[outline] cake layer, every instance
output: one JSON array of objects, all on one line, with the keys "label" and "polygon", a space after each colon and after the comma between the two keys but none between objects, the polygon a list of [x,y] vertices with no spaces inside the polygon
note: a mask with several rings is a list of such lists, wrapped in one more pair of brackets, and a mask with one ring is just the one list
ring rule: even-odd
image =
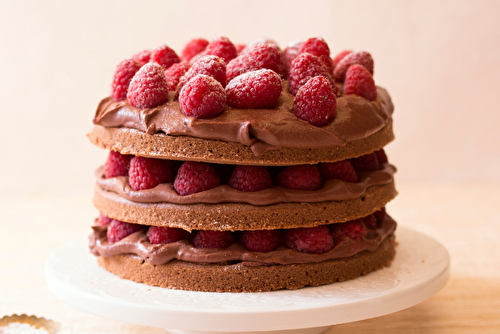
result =
[{"label": "cake layer", "polygon": [[251,252],[241,243],[237,241],[226,248],[219,249],[201,248],[194,247],[192,241],[182,240],[166,244],[152,244],[149,240],[146,230],[137,231],[114,243],[109,243],[107,236],[107,226],[93,226],[93,233],[90,237],[90,248],[93,254],[108,257],[123,254],[136,254],[146,261],[155,265],[161,265],[174,260],[179,260],[196,263],[233,263],[240,262],[250,266],[280,264],[284,265],[317,262],[353,256],[364,250],[375,251],[386,238],[393,233],[396,227],[396,223],[391,217],[387,216],[381,219],[375,229],[369,229],[366,236],[359,240],[354,240],[350,238],[344,238],[336,240],[333,248],[323,254],[309,254],[288,248],[283,245],[272,251],[266,252]]},{"label": "cake layer", "polygon": [[376,132],[363,138],[351,141],[342,146],[332,146],[324,148],[296,148],[284,147],[263,153],[256,157],[250,147],[237,143],[218,140],[204,139],[185,136],[174,136],[161,133],[149,134],[145,132],[124,127],[118,128],[98,126],[94,126],[88,137],[92,143],[104,149],[132,155],[156,158],[186,161],[203,161],[224,164],[254,165],[277,166],[309,164],[314,164],[322,162],[334,162],[360,156],[378,150],[394,140],[392,125],[392,119],[389,119],[386,125]]},{"label": "cake layer", "polygon": [[137,203],[126,199],[113,192],[104,190],[97,186],[95,187],[94,204],[101,213],[111,218],[126,222],[148,225],[176,227],[190,231],[195,230],[254,230],[305,227],[310,227],[352,220],[366,216],[380,209],[397,195],[393,181],[387,184],[369,187],[363,195],[353,199],[341,201],[329,201],[310,203],[284,203],[262,206],[258,206],[242,203],[196,204],[148,203]]},{"label": "cake layer", "polygon": [[394,257],[395,251],[395,239],[392,233],[374,252],[366,250],[350,257],[324,261],[317,263],[310,263],[283,265],[248,266],[242,263],[232,264],[199,264],[176,260],[160,265],[155,265],[147,262],[138,256],[126,254],[107,257],[98,256],[98,261],[101,266],[112,273],[122,278],[145,284],[175,289],[215,292],[247,292],[270,291],[282,289],[295,289],[307,286],[315,286],[348,280],[390,265]]},{"label": "cake layer", "polygon": [[110,178],[105,178],[102,166],[96,172],[97,186],[104,190],[116,193],[123,198],[137,203],[156,203],[165,202],[175,204],[189,204],[204,203],[208,204],[229,203],[244,203],[261,206],[282,203],[307,203],[346,200],[357,198],[363,195],[369,187],[376,185],[383,185],[392,182],[396,168],[387,163],[382,165],[381,170],[368,172],[358,172],[359,180],[355,183],[332,179],[327,179],[321,189],[313,191],[292,189],[276,186],[264,190],[253,192],[244,192],[225,184],[200,192],[184,196],[178,195],[173,186],[173,182],[161,184],[151,189],[134,191],[131,187],[127,176],[122,176]]}]

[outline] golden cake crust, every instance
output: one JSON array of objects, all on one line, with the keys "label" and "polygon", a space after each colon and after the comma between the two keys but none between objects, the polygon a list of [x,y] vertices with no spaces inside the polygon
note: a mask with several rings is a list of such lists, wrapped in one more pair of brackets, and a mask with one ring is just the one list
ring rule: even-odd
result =
[{"label": "golden cake crust", "polygon": [[397,195],[395,188],[394,181],[389,184],[369,187],[361,197],[350,200],[309,203],[282,203],[264,206],[257,206],[241,203],[201,204],[178,205],[167,203],[138,203],[126,200],[115,193],[103,190],[97,186],[95,187],[94,204],[99,211],[108,217],[122,221],[146,225],[165,226],[182,228],[186,230],[253,230],[310,227],[332,223],[343,222],[364,217],[378,210]]},{"label": "golden cake crust", "polygon": [[349,142],[344,146],[334,146],[327,148],[312,149],[308,148],[293,148],[283,147],[279,149],[265,152],[259,156],[255,156],[250,147],[234,142],[228,142],[184,136],[171,136],[160,133],[152,134],[129,128],[111,128],[95,125],[88,136],[91,142],[97,146],[107,150],[111,150],[126,154],[155,158],[188,161],[203,161],[213,163],[228,164],[277,166],[308,164],[314,164],[322,162],[334,162],[364,155],[380,149],[392,141],[394,137],[392,126],[392,119],[389,119],[387,125],[375,133],[365,138]]},{"label": "golden cake crust", "polygon": [[153,265],[136,256],[126,255],[116,255],[106,258],[99,255],[98,260],[100,266],[123,279],[128,279],[140,283],[167,288],[197,291],[218,292],[249,292],[270,291],[282,289],[296,289],[308,286],[317,286],[352,279],[390,265],[395,255],[395,238],[392,233],[374,252],[364,251],[348,258],[343,258],[316,263],[309,263],[288,265],[248,266],[242,263],[232,264],[198,264],[175,260],[163,265]]}]

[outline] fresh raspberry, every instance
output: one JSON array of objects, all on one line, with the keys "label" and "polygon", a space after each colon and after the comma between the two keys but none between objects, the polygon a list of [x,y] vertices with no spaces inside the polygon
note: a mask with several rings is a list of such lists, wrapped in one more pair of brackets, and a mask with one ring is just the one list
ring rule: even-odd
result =
[{"label": "fresh raspberry", "polygon": [[283,236],[281,230],[256,230],[254,231],[245,231],[242,235],[240,240],[247,249],[254,252],[267,252],[274,251],[277,247],[281,245],[283,241]]},{"label": "fresh raspberry", "polygon": [[289,70],[294,59],[299,55],[299,51],[303,43],[304,42],[295,42],[297,43],[293,43],[286,47],[284,52],[285,58],[285,62],[287,69],[288,70]]},{"label": "fresh raspberry", "polygon": [[289,90],[292,95],[296,95],[299,88],[305,84],[312,78],[318,76],[322,76],[328,79],[330,82],[335,94],[337,95],[338,89],[332,80],[327,67],[324,64],[319,58],[311,54],[307,53],[302,53],[294,59],[291,65],[289,77],[290,81],[290,85]]},{"label": "fresh raspberry", "polygon": [[215,79],[206,75],[197,75],[194,78],[187,82],[181,90],[179,96],[179,101],[182,113],[187,116],[204,119],[216,117],[224,111],[226,107],[226,92],[220,83]]},{"label": "fresh raspberry", "polygon": [[193,39],[187,43],[181,53],[181,59],[184,61],[188,61],[192,59],[192,58],[200,53],[205,50],[209,43],[206,39],[200,38],[196,38],[198,39]]},{"label": "fresh raspberry", "polygon": [[333,74],[333,70],[334,68],[332,60],[330,57],[330,50],[328,45],[323,38],[310,38],[305,41],[302,45],[299,50],[299,54],[306,52],[316,56],[322,60],[327,67],[330,74]]},{"label": "fresh raspberry", "polygon": [[377,227],[377,220],[373,214],[371,214],[367,216],[362,218],[361,219],[365,225],[367,227],[365,228],[376,229]]},{"label": "fresh raspberry", "polygon": [[377,220],[377,221],[381,221],[387,217],[387,215],[385,207],[382,207],[381,209],[377,211],[373,214]]},{"label": "fresh raspberry", "polygon": [[353,52],[352,50],[346,50],[342,51],[335,56],[332,61],[335,68],[340,61],[341,60],[347,55]]},{"label": "fresh raspberry", "polygon": [[331,163],[323,163],[319,164],[318,168],[322,178],[325,179],[336,179],[344,181],[353,183],[358,182],[358,177],[351,163],[347,160],[340,161]]},{"label": "fresh raspberry", "polygon": [[355,94],[363,97],[371,101],[375,100],[377,96],[377,92],[376,88],[375,83],[371,74],[361,65],[356,64],[351,66],[347,72],[345,82],[343,88],[343,93],[347,95],[350,94]]},{"label": "fresh raspberry", "polygon": [[112,97],[114,101],[119,101],[127,99],[127,91],[131,81],[137,71],[140,69],[141,65],[136,61],[132,59],[126,59],[118,64],[113,78],[112,89]]},{"label": "fresh raspberry", "polygon": [[167,244],[171,243],[176,242],[183,239],[190,240],[192,235],[187,231],[180,228],[176,228],[155,226],[150,226],[148,230],[147,235],[150,243],[155,244]]},{"label": "fresh raspberry", "polygon": [[337,104],[335,94],[329,81],[324,76],[317,76],[310,79],[302,86],[299,89],[294,100],[293,109],[293,113],[299,118],[315,126],[323,126],[329,124],[333,119],[335,117]]},{"label": "fresh raspberry", "polygon": [[151,55],[151,51],[149,50],[144,50],[132,56],[132,58],[141,64],[141,66],[149,62],[150,60]]},{"label": "fresh raspberry", "polygon": [[165,69],[167,69],[175,63],[181,62],[180,61],[180,59],[174,50],[169,47],[165,45],[157,48],[151,52],[151,56],[150,61],[156,63],[160,65]]},{"label": "fresh raspberry", "polygon": [[349,221],[345,223],[338,223],[329,225],[332,235],[336,240],[341,239],[346,237],[355,240],[360,240],[365,237],[367,233],[365,225],[361,219],[357,219],[355,220]]},{"label": "fresh raspberry", "polygon": [[100,214],[96,222],[98,226],[105,226],[111,223],[112,219],[108,217],[101,213]]},{"label": "fresh raspberry", "polygon": [[[261,44],[265,44],[277,47],[280,51],[281,52],[278,45],[274,40],[268,39],[264,39],[257,42],[251,44],[245,45],[244,49],[243,49],[237,52],[240,54],[246,54],[257,46]],[[238,50],[238,45],[237,48]]]},{"label": "fresh raspberry", "polygon": [[212,77],[220,83],[224,88],[226,85],[226,65],[225,61],[221,58],[217,56],[211,55],[207,55],[200,58],[195,62],[193,63],[191,67],[180,80],[178,85],[176,94],[178,99],[179,93],[183,86],[193,78],[198,75],[206,75]]},{"label": "fresh raspberry", "polygon": [[220,180],[213,167],[207,164],[199,162],[186,161],[180,167],[174,182],[174,188],[179,195],[184,196],[208,190],[216,187],[220,185]]},{"label": "fresh raspberry", "polygon": [[164,73],[164,69],[159,65],[155,63],[147,63],[139,69],[131,80],[127,95],[130,104],[138,108],[152,108],[162,104],[168,101],[168,84]]},{"label": "fresh raspberry", "polygon": [[280,76],[274,71],[266,69],[259,70],[245,73],[237,77],[230,81],[226,88],[227,99],[228,105],[236,108],[249,109],[271,109],[277,106],[282,89],[282,82]]},{"label": "fresh raspberry", "polygon": [[226,248],[230,246],[235,240],[233,232],[226,231],[199,230],[193,239],[193,243],[195,247],[200,248]]},{"label": "fresh raspberry", "polygon": [[340,82],[344,82],[348,70],[351,65],[358,64],[364,66],[369,72],[373,76],[374,63],[370,53],[362,51],[352,52],[346,55],[339,61],[335,67],[334,72],[334,80]]},{"label": "fresh raspberry", "polygon": [[263,166],[237,166],[234,170],[229,180],[229,185],[234,188],[244,192],[251,192],[258,191],[270,188],[273,186],[271,176],[267,168]]},{"label": "fresh raspberry", "polygon": [[260,43],[255,45],[252,49],[229,62],[227,66],[227,78],[228,82],[240,75],[244,73],[261,69],[270,69],[277,73],[284,78],[286,75],[286,69],[282,55],[281,50],[275,45]]},{"label": "fresh raspberry", "polygon": [[161,183],[171,182],[173,178],[173,174],[168,161],[158,159],[139,157],[141,156],[136,156],[130,161],[129,182],[132,189],[136,191],[154,188]]},{"label": "fresh raspberry", "polygon": [[132,156],[128,155],[123,155],[118,152],[110,151],[107,159],[104,165],[104,174],[105,178],[110,178],[118,176],[128,176],[128,172]]},{"label": "fresh raspberry", "polygon": [[232,59],[237,57],[237,50],[233,43],[229,39],[225,37],[219,37],[208,44],[208,45],[204,52],[207,55],[215,55],[223,59],[227,63]]},{"label": "fresh raspberry", "polygon": [[298,165],[296,166],[288,166],[281,170],[277,176],[277,183],[278,185],[286,188],[304,190],[311,190],[309,191],[317,190],[321,188],[321,179],[320,174],[316,165]]},{"label": "fresh raspberry", "polygon": [[379,170],[379,163],[377,157],[375,153],[371,153],[355,158],[349,160],[356,171],[375,171]]},{"label": "fresh raspberry", "polygon": [[388,163],[388,159],[386,154],[383,148],[379,150],[374,152],[377,157],[377,159],[380,165],[386,163]]},{"label": "fresh raspberry", "polygon": [[109,243],[114,243],[119,241],[135,232],[142,230],[143,226],[137,224],[133,224],[120,221],[113,219],[110,224],[107,230],[107,237]]},{"label": "fresh raspberry", "polygon": [[245,44],[237,44],[235,45],[238,55],[242,53],[243,49],[244,51],[247,46],[246,44]]},{"label": "fresh raspberry", "polygon": [[183,61],[182,62],[174,64],[167,69],[165,70],[165,74],[167,81],[169,90],[171,91],[175,91],[179,82],[181,77],[185,75],[185,73],[189,70],[190,66],[189,62]]},{"label": "fresh raspberry", "polygon": [[298,228],[286,230],[284,237],[284,242],[287,247],[304,253],[315,254],[321,254],[327,252],[333,248],[334,244],[334,240],[327,227],[325,226],[316,226],[318,227],[304,228]]}]

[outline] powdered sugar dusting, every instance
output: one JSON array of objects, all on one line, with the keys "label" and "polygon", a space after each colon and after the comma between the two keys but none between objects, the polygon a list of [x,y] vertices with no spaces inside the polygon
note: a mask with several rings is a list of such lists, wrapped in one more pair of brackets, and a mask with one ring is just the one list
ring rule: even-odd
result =
[{"label": "powdered sugar dusting", "polygon": [[15,323],[10,323],[6,326],[4,326],[0,327],[0,334],[50,334],[47,330],[43,329],[39,329],[34,326],[25,323],[13,322]]}]

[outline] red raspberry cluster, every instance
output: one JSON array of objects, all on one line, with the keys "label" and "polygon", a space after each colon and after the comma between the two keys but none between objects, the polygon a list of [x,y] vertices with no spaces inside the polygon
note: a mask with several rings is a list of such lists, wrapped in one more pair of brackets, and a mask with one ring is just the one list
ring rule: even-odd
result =
[{"label": "red raspberry cluster", "polygon": [[[178,228],[154,226],[149,226],[146,233],[150,244],[168,244],[183,240],[190,242],[197,248],[226,248],[238,241],[250,251],[255,252],[271,252],[282,246],[309,254],[321,254],[329,251],[339,242],[347,238],[355,241],[359,241],[365,238],[369,231],[379,228],[382,222],[387,216],[384,207],[378,211],[365,217],[347,222],[313,227],[271,230],[260,230],[236,232],[226,231],[202,230],[191,232]],[[108,243],[115,243],[136,232],[145,230],[146,226],[124,222],[112,219],[101,214],[98,220],[98,225],[107,227]],[[101,225],[100,220],[107,222]]]},{"label": "red raspberry cluster", "polygon": [[[358,182],[358,173],[381,170],[387,161],[387,157],[384,150],[380,150],[357,158],[330,163],[323,163],[316,165],[299,165],[282,167],[240,166],[217,165],[190,161],[185,162],[176,170],[174,162],[166,160],[124,155],[117,152],[111,151],[104,165],[104,174],[105,178],[128,176],[130,186],[134,191],[150,189],[162,183],[173,182],[173,187],[179,195],[184,196],[208,190],[217,187],[223,182],[240,191],[251,192],[267,189],[275,185],[291,189],[314,191],[320,189],[325,181],[329,179],[335,179],[353,183]],[[228,179],[221,179],[224,175],[231,175]]]},{"label": "red raspberry cluster", "polygon": [[132,106],[139,108],[154,108],[168,101],[170,91],[175,91],[174,98],[179,100],[182,113],[187,116],[203,119],[217,117],[226,109],[226,104],[233,108],[254,109],[271,109],[277,107],[284,85],[281,80],[289,79],[288,89],[294,97],[293,113],[299,118],[315,126],[326,126],[336,117],[336,99],[340,94],[335,82],[343,83],[343,94],[355,94],[374,101],[378,95],[373,79],[373,59],[369,53],[362,51],[354,52],[346,49],[331,59],[329,46],[323,38],[310,38],[304,41],[289,45],[283,52],[273,40],[266,40],[248,45],[235,45],[226,37],[219,37],[210,42],[202,38],[194,39],[187,43],[179,57],[174,50],[165,45],[152,50],[144,50],[121,62],[116,69],[112,86],[112,98],[116,101],[127,99]]}]

